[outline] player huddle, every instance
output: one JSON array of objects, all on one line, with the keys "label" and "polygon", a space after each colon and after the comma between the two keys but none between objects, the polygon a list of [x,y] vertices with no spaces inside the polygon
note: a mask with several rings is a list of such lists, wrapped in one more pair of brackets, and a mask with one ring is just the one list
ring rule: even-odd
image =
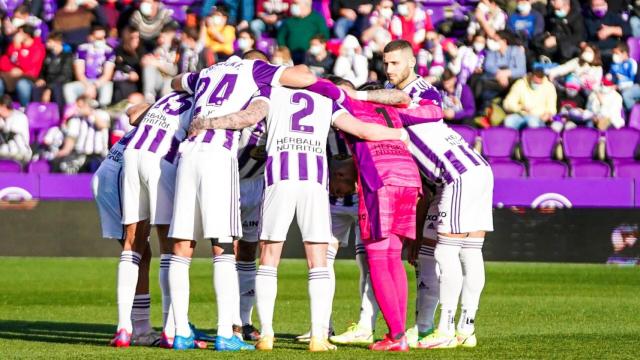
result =
[{"label": "player huddle", "polygon": [[[94,189],[103,227],[103,237],[120,239],[123,247],[117,274],[118,330],[111,344],[122,348],[132,344],[184,349],[207,347],[205,341],[214,341],[216,351],[273,350],[275,338],[273,315],[277,291],[277,272],[284,241],[294,215],[300,228],[309,267],[310,332],[297,339],[309,342],[309,351],[335,351],[335,344],[365,343],[375,351],[406,351],[411,348],[447,348],[476,345],[474,320],[485,279],[481,249],[486,231],[492,231],[492,174],[487,162],[442,121],[441,99],[437,90],[413,72],[415,63],[410,44],[401,40],[390,43],[383,51],[390,89],[356,89],[343,79],[317,80],[304,66],[282,67],[267,64],[265,56],[256,50],[195,73],[178,75],[172,84],[174,91],[151,105],[142,105],[127,110],[134,128],[118,142],[94,177]],[[352,224],[356,223],[356,257],[360,266],[361,320],[341,335],[332,336],[331,309],[336,280],[332,265],[339,247],[346,245]],[[189,323],[189,268],[196,240],[211,240],[218,317],[217,336],[212,339]],[[160,278],[163,307],[163,334],[155,334],[150,326],[148,273],[151,253],[148,240],[151,225],[157,228],[161,251]],[[409,260],[415,265],[418,284],[416,326],[406,330],[407,280],[401,257],[403,243],[409,250]],[[381,341],[374,342],[373,333],[379,308],[390,330]],[[261,323],[260,331],[254,328],[251,320],[254,303]],[[440,324],[433,324],[438,301],[441,305]],[[454,321],[460,297],[462,305],[458,325]],[[258,268],[255,262],[257,246],[261,248]]]}]

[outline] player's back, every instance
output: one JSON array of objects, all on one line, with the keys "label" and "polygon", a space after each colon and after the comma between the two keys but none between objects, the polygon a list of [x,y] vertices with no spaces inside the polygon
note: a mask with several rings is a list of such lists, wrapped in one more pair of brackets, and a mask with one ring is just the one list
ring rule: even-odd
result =
[{"label": "player's back", "polygon": [[[362,185],[366,186],[369,190],[374,191],[385,185],[417,187],[421,186],[417,167],[405,144],[398,140],[380,141],[366,141],[348,135],[347,137],[358,166]],[[403,128],[403,123],[397,109],[390,106],[350,99],[346,105],[351,114],[363,122],[383,125],[394,128]]]},{"label": "player's back", "polygon": [[109,151],[105,160],[103,163],[113,163],[118,165],[122,165],[123,161],[123,155],[126,148],[135,134],[137,128],[133,128],[128,132],[114,144],[112,146]]},{"label": "player's back", "polygon": [[185,139],[192,116],[194,107],[193,97],[187,93],[183,92],[170,92],[155,103],[145,112],[138,126],[135,130],[133,137],[127,145],[127,149],[131,149],[147,151],[160,157],[164,157],[170,162],[174,161],[180,142]]},{"label": "player's back", "polygon": [[323,186],[327,186],[328,170],[326,153],[327,137],[333,119],[345,110],[328,98],[305,90],[296,90],[285,88],[273,88],[270,95],[270,108],[267,120],[267,155],[266,170],[267,186],[281,180],[316,181]]}]

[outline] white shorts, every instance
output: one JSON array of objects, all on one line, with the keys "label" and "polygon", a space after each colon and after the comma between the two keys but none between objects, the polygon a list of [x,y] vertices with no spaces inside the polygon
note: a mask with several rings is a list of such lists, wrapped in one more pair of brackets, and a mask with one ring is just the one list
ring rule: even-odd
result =
[{"label": "white shorts", "polygon": [[339,246],[343,248],[348,246],[349,238],[352,227],[354,230],[356,247],[361,243],[360,234],[360,230],[358,222],[358,205],[357,199],[353,206],[334,205],[330,205],[331,216],[332,234],[333,235],[332,242],[339,243]]},{"label": "white shorts", "polygon": [[240,180],[240,196],[242,228],[242,240],[249,242],[257,242],[259,239],[262,201],[264,193],[264,176],[257,176],[252,178]]},{"label": "white shorts", "polygon": [[172,218],[175,187],[176,169],[175,165],[148,151],[127,148],[124,152],[123,205],[123,224],[131,224],[148,219],[151,225],[169,225]]},{"label": "white shorts", "polygon": [[438,188],[437,192],[439,217],[437,231],[441,233],[451,233],[458,234],[476,231],[493,231],[492,205],[493,201],[493,175],[489,166],[477,166],[470,169],[450,184]]},{"label": "white shorts", "polygon": [[332,238],[331,229],[331,219],[328,193],[325,187],[314,181],[297,181],[285,180],[266,187],[263,205],[261,239],[272,241],[285,241],[291,223],[295,214],[297,222],[301,232],[302,240],[306,242],[325,243],[330,243]]},{"label": "white shorts", "polygon": [[92,189],[99,213],[103,238],[120,240],[124,239],[124,230],[121,221],[122,217],[121,204],[121,190],[122,168],[119,163],[106,159],[92,177]]},{"label": "white shorts", "polygon": [[231,243],[233,239],[242,237],[242,229],[240,215],[240,198],[238,169],[236,156],[218,149],[213,150],[202,148],[184,154],[180,157],[176,180],[176,189],[173,213],[169,236],[173,238],[186,240],[217,239],[219,243]]}]

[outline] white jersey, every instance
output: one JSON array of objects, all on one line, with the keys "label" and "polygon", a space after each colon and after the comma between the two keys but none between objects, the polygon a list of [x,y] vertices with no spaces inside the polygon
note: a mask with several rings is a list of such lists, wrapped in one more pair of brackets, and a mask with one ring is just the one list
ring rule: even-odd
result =
[{"label": "white jersey", "polygon": [[145,150],[158,156],[163,157],[168,161],[173,163],[176,156],[179,145],[186,137],[187,133],[193,114],[194,105],[193,98],[190,94],[183,92],[170,92],[155,103],[147,110],[135,131],[133,137],[126,147],[128,149]]},{"label": "white jersey", "polygon": [[329,128],[337,116],[346,111],[335,102],[323,96],[304,90],[296,90],[285,88],[273,88],[268,101],[270,105],[269,114],[267,118],[267,157],[265,173],[267,187],[281,180],[316,181],[324,187],[328,186],[328,171],[326,151]]},{"label": "white jersey", "polygon": [[118,166],[122,166],[123,162],[123,155],[126,148],[135,134],[136,127],[128,132],[117,142],[110,148],[109,152],[106,157],[105,162],[112,162]]},{"label": "white jersey", "polygon": [[[467,144],[461,136],[445,124],[443,120],[432,122],[420,123],[406,127],[411,141],[409,149],[417,163],[420,170],[424,176],[429,182],[437,184],[450,184],[471,168],[478,166],[489,166],[485,159]],[[422,78],[419,77],[401,90],[410,95],[414,104],[424,104],[425,101],[441,106],[442,100],[438,90]]]},{"label": "white jersey", "polygon": [[238,165],[241,180],[252,178],[263,175],[264,171],[265,160],[264,147],[266,143],[266,125],[265,121],[261,121],[253,126],[241,130],[238,151]]},{"label": "white jersey", "polygon": [[[200,115],[207,118],[223,116],[240,111],[246,107],[254,94],[259,91],[267,97],[271,86],[278,86],[280,75],[285,68],[274,66],[260,60],[243,60],[233,55],[227,61],[216,64],[197,73],[192,73],[182,77],[182,88],[195,95],[195,104],[194,117]],[[239,131],[229,130],[211,130],[206,131],[185,143],[184,149],[193,144],[210,144],[216,148],[223,148],[235,154],[238,152]]]}]

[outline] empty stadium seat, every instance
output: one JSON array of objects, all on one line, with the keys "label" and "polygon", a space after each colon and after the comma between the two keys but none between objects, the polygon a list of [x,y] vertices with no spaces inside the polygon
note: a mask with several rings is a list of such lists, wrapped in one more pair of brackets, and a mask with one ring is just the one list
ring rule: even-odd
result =
[{"label": "empty stadium seat", "polygon": [[0,173],[20,173],[22,169],[22,167],[20,163],[16,161],[12,160],[0,160]]},{"label": "empty stadium seat", "polygon": [[526,159],[530,161],[551,160],[553,156],[553,154],[558,142],[559,136],[556,132],[549,128],[532,128],[528,129],[523,129],[521,136],[521,142],[523,154]]},{"label": "empty stadium seat", "polygon": [[492,127],[481,131],[482,145],[482,153],[489,159],[510,159],[513,153],[516,144],[519,138],[519,134],[517,130],[509,128],[499,127]]},{"label": "empty stadium seat", "polygon": [[614,166],[614,176],[621,178],[640,178],[640,163],[635,162],[633,163],[624,163]]},{"label": "empty stadium seat", "polygon": [[33,161],[29,163],[27,170],[28,173],[35,174],[46,174],[50,172],[50,167],[49,163],[45,160],[36,160],[38,161]]},{"label": "empty stadium seat", "polygon": [[568,171],[567,165],[561,162],[555,161],[540,161],[529,164],[529,177],[534,178],[563,178],[567,177]]},{"label": "empty stadium seat", "polygon": [[524,164],[516,161],[510,160],[495,160],[490,163],[491,168],[493,172],[495,178],[520,178],[524,177],[526,173]]},{"label": "empty stadium seat", "polygon": [[635,59],[636,61],[640,61],[640,37],[629,37],[627,41],[627,42],[629,49],[629,57]]},{"label": "empty stadium seat", "polygon": [[31,142],[35,142],[41,132],[43,132],[59,123],[59,113],[57,103],[47,103],[33,102],[28,105],[25,112],[29,122],[30,138]]},{"label": "empty stadium seat", "polygon": [[594,161],[590,162],[581,162],[571,165],[571,176],[575,178],[601,178],[610,177],[611,174],[611,170],[608,164],[598,161]]},{"label": "empty stadium seat", "polygon": [[634,161],[639,142],[640,142],[640,131],[632,128],[613,129],[613,128],[606,131],[606,149],[607,157],[615,164]]},{"label": "empty stadium seat", "polygon": [[563,136],[563,141],[564,153],[570,163],[585,162],[589,162],[593,159],[599,138],[599,133],[596,129],[590,128],[578,127],[573,129],[564,131]]},{"label": "empty stadium seat", "polygon": [[472,128],[471,126],[465,125],[450,125],[451,128],[456,132],[461,135],[464,140],[473,148],[475,145],[476,141],[477,133],[476,129]]}]

